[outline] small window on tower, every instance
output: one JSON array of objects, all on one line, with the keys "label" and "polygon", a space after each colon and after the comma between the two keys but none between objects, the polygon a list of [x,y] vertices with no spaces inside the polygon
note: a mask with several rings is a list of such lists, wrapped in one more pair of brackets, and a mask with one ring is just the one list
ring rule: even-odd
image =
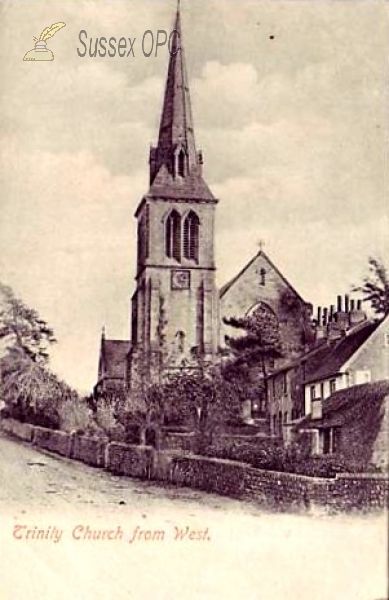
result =
[{"label": "small window on tower", "polygon": [[138,249],[138,266],[140,267],[149,256],[149,227],[150,223],[149,216],[149,207],[150,206],[146,205],[144,210],[138,221],[137,239]]},{"label": "small window on tower", "polygon": [[261,268],[260,273],[260,285],[265,286],[266,284],[266,270],[263,268]]},{"label": "small window on tower", "polygon": [[185,175],[185,155],[182,149],[179,153],[178,158],[178,174],[182,177],[186,176]]}]

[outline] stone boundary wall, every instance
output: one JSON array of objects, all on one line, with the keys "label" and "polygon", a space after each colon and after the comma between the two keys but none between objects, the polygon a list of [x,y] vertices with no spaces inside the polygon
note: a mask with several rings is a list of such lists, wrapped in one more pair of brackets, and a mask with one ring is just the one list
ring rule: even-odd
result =
[{"label": "stone boundary wall", "polygon": [[74,434],[70,458],[83,462],[91,466],[104,468],[106,464],[106,459],[105,455],[107,446],[107,441],[103,439],[99,438],[85,436]]},{"label": "stone boundary wall", "polygon": [[119,475],[125,475],[145,479],[151,478],[151,474],[153,459],[153,448],[149,446],[125,445],[127,444],[111,442],[107,446],[105,467],[110,471]]},{"label": "stone boundary wall", "polygon": [[41,427],[35,426],[34,429],[33,444],[42,448],[66,457],[70,457],[72,448],[73,435],[57,430],[52,430]]},{"label": "stone boundary wall", "polygon": [[77,435],[38,427],[8,419],[3,419],[0,424],[4,431],[18,438],[60,455],[79,460],[96,467],[102,467],[116,474],[145,479],[159,480],[167,483],[199,489],[238,499],[251,501],[266,507],[279,510],[322,509],[328,512],[336,512],[354,510],[381,510],[389,507],[389,476],[382,474],[341,474],[332,479],[316,478],[287,473],[260,470],[239,462],[185,454],[179,451],[157,451],[149,446],[130,445],[113,442],[109,443],[103,439]]},{"label": "stone boundary wall", "polygon": [[170,482],[200,489],[239,499],[253,501],[264,506],[283,510],[324,508],[331,512],[389,508],[389,478],[384,475],[363,474],[359,475],[341,474],[332,479],[309,477],[295,474],[255,469],[243,463],[197,456],[174,456],[171,462]]},{"label": "stone boundary wall", "polygon": [[170,479],[173,483],[180,485],[201,489],[205,491],[216,493],[239,499],[243,497],[244,489],[244,474],[246,465],[233,461],[203,457],[202,456],[176,456],[172,459]]},{"label": "stone boundary wall", "polygon": [[33,425],[25,423],[10,419],[5,419],[1,421],[1,426],[4,431],[20,439],[25,441],[32,442],[34,434],[35,427]]}]

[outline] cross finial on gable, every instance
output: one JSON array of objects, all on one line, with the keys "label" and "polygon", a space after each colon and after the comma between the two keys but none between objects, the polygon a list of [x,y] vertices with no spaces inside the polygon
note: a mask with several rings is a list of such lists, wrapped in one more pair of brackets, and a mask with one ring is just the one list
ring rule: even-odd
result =
[{"label": "cross finial on gable", "polygon": [[261,251],[262,251],[265,245],[265,243],[263,239],[260,239],[258,242],[258,246],[260,250]]}]

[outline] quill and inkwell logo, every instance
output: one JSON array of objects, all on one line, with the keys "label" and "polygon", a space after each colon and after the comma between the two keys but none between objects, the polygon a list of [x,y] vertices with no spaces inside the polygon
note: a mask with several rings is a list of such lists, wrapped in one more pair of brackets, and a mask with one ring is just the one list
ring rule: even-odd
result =
[{"label": "quill and inkwell logo", "polygon": [[61,29],[67,25],[62,22],[58,22],[44,29],[39,38],[33,37],[35,44],[35,48],[26,53],[23,59],[25,61],[50,61],[54,60],[54,55],[52,51],[48,49],[46,45],[46,41],[52,37]]}]

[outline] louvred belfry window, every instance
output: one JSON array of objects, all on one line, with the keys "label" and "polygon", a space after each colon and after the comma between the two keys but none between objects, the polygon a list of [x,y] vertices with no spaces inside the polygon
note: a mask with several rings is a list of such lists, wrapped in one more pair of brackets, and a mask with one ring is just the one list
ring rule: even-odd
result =
[{"label": "louvred belfry window", "polygon": [[173,258],[180,262],[181,256],[181,217],[177,211],[173,210],[168,216],[166,222],[165,244],[166,246],[166,254],[169,258]]},{"label": "louvred belfry window", "polygon": [[200,225],[198,217],[192,210],[187,216],[184,222],[184,256],[186,259],[193,260],[198,262],[199,254],[199,225]]}]

